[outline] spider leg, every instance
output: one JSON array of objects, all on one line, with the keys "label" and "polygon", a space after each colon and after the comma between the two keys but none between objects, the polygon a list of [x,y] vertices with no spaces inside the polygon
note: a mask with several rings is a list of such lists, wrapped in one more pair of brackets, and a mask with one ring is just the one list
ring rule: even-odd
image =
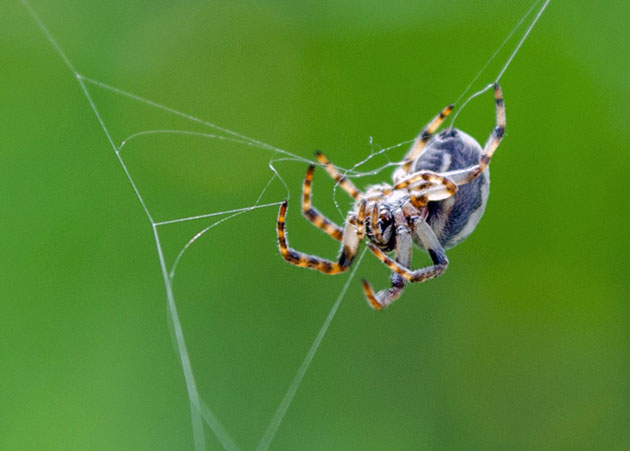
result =
[{"label": "spider leg", "polygon": [[496,110],[496,124],[485,144],[480,160],[479,164],[467,169],[452,172],[444,174],[454,181],[457,185],[461,185],[470,182],[482,173],[487,168],[494,153],[498,147],[504,135],[506,124],[506,116],[504,103],[501,89],[498,83],[494,83],[494,87]]},{"label": "spider leg", "polygon": [[410,176],[394,185],[394,189],[401,189],[408,188],[412,202],[417,208],[425,205],[430,201],[436,201],[443,200],[455,194],[457,190],[457,185],[447,177],[430,171],[421,171]]},{"label": "spider leg", "polygon": [[[409,269],[407,266],[393,260],[371,243],[367,244],[371,251],[387,266],[396,273],[401,275],[407,281],[413,283],[420,283],[439,276],[445,271],[448,265],[448,260],[443,248],[429,225],[420,217],[413,218],[414,232],[429,254],[434,264],[428,267],[416,270]],[[367,281],[364,281],[364,290],[369,299],[370,296],[374,296],[371,288]]]},{"label": "spider leg", "polygon": [[[406,285],[406,280],[399,274],[393,271],[391,279],[391,288],[385,289],[378,292],[374,293],[369,283],[364,278],[363,283],[364,292],[369,303],[375,310],[380,310],[386,307],[400,297]],[[410,267],[412,256],[413,243],[410,230],[406,223],[400,223],[397,219],[395,258],[397,262],[404,267]]]},{"label": "spider leg", "polygon": [[431,201],[438,201],[446,199],[450,197],[454,194],[452,191],[448,190],[441,186],[432,186],[428,184],[423,184],[414,189],[409,191],[409,197],[412,204],[416,209],[426,206]]},{"label": "spider leg", "polygon": [[311,199],[311,195],[313,174],[315,166],[311,164],[308,169],[303,183],[302,212],[305,217],[317,227],[321,229],[335,239],[341,242],[343,235],[343,229],[328,219],[316,209],[312,206]]},{"label": "spider leg", "polygon": [[406,155],[401,166],[394,174],[394,180],[398,180],[408,173],[414,160],[416,160],[421,154],[426,144],[444,120],[453,110],[453,105],[448,105],[430,122],[423,128],[413,145]]},{"label": "spider leg", "polygon": [[380,218],[379,213],[378,202],[373,202],[372,209],[370,213],[370,226],[372,234],[375,240],[379,242],[384,243],[384,239],[379,226],[379,220]]},{"label": "spider leg", "polygon": [[288,262],[297,266],[311,268],[327,274],[335,274],[343,272],[348,269],[356,255],[360,241],[357,232],[356,227],[352,222],[353,218],[349,218],[346,222],[338,261],[334,262],[297,251],[289,247],[286,237],[285,224],[285,219],[287,208],[287,201],[283,201],[280,207],[277,220],[277,235],[280,251],[283,258]]},{"label": "spider leg", "polygon": [[324,167],[327,173],[352,197],[357,201],[363,194],[356,188],[352,182],[340,173],[320,151],[316,151],[315,154],[317,159]]},{"label": "spider leg", "polygon": [[404,179],[394,185],[394,190],[406,188],[409,186],[423,181],[435,184],[443,185],[446,190],[453,194],[457,191],[457,185],[447,177],[431,171],[419,171]]},{"label": "spider leg", "polygon": [[359,240],[363,239],[365,235],[365,219],[367,206],[367,202],[364,198],[360,203],[357,215],[356,223],[357,235]]}]

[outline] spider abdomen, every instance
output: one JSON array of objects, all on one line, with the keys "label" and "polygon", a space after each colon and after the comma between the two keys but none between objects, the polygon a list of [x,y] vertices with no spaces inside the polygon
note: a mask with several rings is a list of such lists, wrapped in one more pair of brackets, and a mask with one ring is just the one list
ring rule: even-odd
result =
[{"label": "spider abdomen", "polygon": [[[487,167],[482,174],[470,182],[459,186],[455,195],[444,200],[429,202],[427,221],[444,248],[450,248],[461,242],[474,231],[484,212],[489,193],[489,171]],[[442,174],[451,171],[467,168],[479,164],[482,153],[481,147],[474,138],[462,131],[455,129],[448,129],[433,137],[429,142],[421,155],[413,164],[413,171],[427,170]]]}]

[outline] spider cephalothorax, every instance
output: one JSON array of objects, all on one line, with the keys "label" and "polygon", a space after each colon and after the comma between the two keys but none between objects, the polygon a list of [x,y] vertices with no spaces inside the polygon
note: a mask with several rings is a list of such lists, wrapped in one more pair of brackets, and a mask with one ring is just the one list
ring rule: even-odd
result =
[{"label": "spider cephalothorax", "polygon": [[[334,238],[342,242],[339,258],[336,262],[330,261],[296,251],[288,246],[285,232],[286,200],[280,207],[277,224],[277,235],[281,254],[285,260],[298,266],[311,268],[329,274],[347,271],[357,253],[360,242],[365,238],[367,247],[392,271],[392,287],[375,293],[367,281],[363,280],[364,291],[371,306],[379,311],[399,297],[407,282],[418,283],[441,275],[449,264],[444,250],[456,245],[471,234],[483,214],[489,191],[489,163],[505,132],[505,111],[500,86],[495,83],[496,124],[483,149],[471,136],[459,130],[450,128],[433,137],[439,126],[452,109],[449,105],[424,128],[393,175],[393,184],[370,185],[364,193],[360,191],[330,163],[323,154],[316,152],[318,161],[343,189],[355,199],[354,207],[348,215],[343,229],[323,216],[311,205],[311,189],[314,165],[308,168],[303,186],[302,211],[306,218]],[[410,269],[413,243],[428,253],[434,265],[416,270]],[[394,260],[385,254],[394,250]]]}]

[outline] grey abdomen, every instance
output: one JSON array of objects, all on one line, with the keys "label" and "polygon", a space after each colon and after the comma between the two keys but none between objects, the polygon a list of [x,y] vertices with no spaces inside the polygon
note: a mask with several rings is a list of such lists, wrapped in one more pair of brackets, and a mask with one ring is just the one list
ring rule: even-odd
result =
[{"label": "grey abdomen", "polygon": [[[444,248],[450,248],[462,241],[473,231],[484,212],[489,192],[489,169],[487,168],[481,175],[469,183],[459,186],[456,194],[452,197],[441,201],[429,202],[428,207],[429,211],[427,220]],[[415,161],[413,171],[428,170],[440,173],[461,169],[465,169],[478,164],[482,153],[481,147],[471,136],[457,129],[450,129],[442,132],[431,139],[421,156]]]}]

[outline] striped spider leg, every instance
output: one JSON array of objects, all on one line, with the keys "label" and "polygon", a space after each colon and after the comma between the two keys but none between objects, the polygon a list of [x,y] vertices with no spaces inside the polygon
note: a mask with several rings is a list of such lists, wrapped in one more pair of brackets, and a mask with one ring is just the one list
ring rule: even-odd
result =
[{"label": "striped spider leg", "polygon": [[394,185],[394,189],[408,189],[410,198],[413,205],[419,208],[427,205],[429,201],[437,201],[446,199],[454,195],[457,191],[457,185],[448,177],[429,171],[419,171],[406,178]]},{"label": "striped spider leg", "polygon": [[[359,208],[357,213],[353,212],[348,215],[345,226],[343,230],[311,206],[311,191],[314,166],[312,165],[308,168],[303,185],[302,210],[304,216],[316,226],[334,238],[342,242],[338,261],[335,262],[300,252],[289,247],[286,237],[285,224],[285,219],[288,201],[284,200],[280,207],[277,222],[277,238],[282,257],[288,262],[297,266],[310,268],[329,274],[335,274],[343,272],[349,268],[357,253],[359,244],[364,234],[357,225],[363,223],[365,215],[365,203]],[[362,197],[362,193],[346,178],[339,173],[323,154],[317,151],[316,155],[319,162],[323,164],[328,174],[347,192],[358,201]]]},{"label": "striped spider leg", "polygon": [[356,227],[353,223],[353,217],[348,217],[343,233],[341,251],[337,262],[335,262],[301,252],[289,247],[286,237],[285,224],[285,219],[287,208],[287,201],[285,200],[280,207],[277,222],[277,235],[280,251],[283,258],[288,262],[297,266],[311,268],[327,274],[335,274],[347,271],[355,257],[357,253],[360,241],[359,235]]},{"label": "striped spider leg", "polygon": [[448,172],[444,174],[452,180],[458,185],[463,185],[472,181],[485,171],[489,164],[492,157],[502,140],[505,132],[506,122],[506,116],[504,102],[501,89],[498,83],[494,83],[493,87],[496,107],[496,124],[487,140],[485,144],[478,164],[468,168]]},{"label": "striped spider leg", "polygon": [[447,116],[453,111],[454,106],[452,104],[447,106],[430,122],[422,130],[414,142],[414,144],[405,156],[400,167],[395,171],[393,177],[394,181],[397,181],[409,174],[413,163],[415,161],[420,157],[427,143],[428,142]]},{"label": "striped spider leg", "polygon": [[315,165],[311,164],[308,169],[303,183],[302,198],[302,212],[305,217],[317,227],[321,229],[335,239],[341,242],[343,235],[343,229],[328,219],[312,206],[311,199],[312,181]]}]

